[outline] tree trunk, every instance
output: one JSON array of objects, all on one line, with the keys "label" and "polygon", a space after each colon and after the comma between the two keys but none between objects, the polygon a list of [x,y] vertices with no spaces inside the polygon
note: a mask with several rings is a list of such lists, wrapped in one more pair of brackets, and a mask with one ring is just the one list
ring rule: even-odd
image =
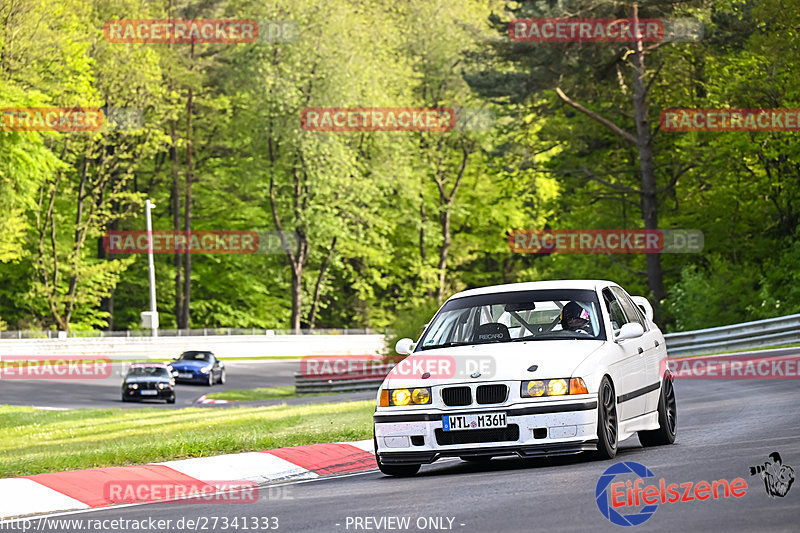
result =
[{"label": "tree trunk", "polygon": [[301,265],[293,265],[292,272],[291,289],[292,303],[291,328],[295,334],[300,334],[300,323],[302,300],[302,273],[303,269]]},{"label": "tree trunk", "polygon": [[[636,142],[640,162],[641,176],[641,202],[642,218],[646,230],[658,230],[658,208],[655,173],[649,120],[648,115],[646,76],[643,46],[641,39],[637,38],[635,45],[635,52],[633,57],[634,73],[634,114],[637,133]],[[646,258],[648,285],[655,299],[655,310],[660,310],[660,302],[666,298],[666,292],[664,288],[660,254],[649,253]],[[632,17],[634,21],[638,20],[638,4],[632,4]]]},{"label": "tree trunk", "polygon": [[[187,127],[186,150],[186,184],[184,208],[184,228],[187,241],[184,263],[184,288],[182,317],[183,321],[182,328],[189,329],[191,325],[190,307],[191,297],[191,272],[192,256],[189,247],[189,241],[191,237],[192,221],[192,186],[194,177],[193,162],[193,89],[189,86],[187,98]],[[193,62],[195,55],[195,46],[192,42],[190,55]]]},{"label": "tree trunk", "polygon": [[187,102],[187,129],[186,152],[186,184],[184,208],[184,232],[187,239],[187,243],[184,264],[184,288],[182,317],[183,321],[181,328],[188,329],[190,325],[191,277],[191,255],[188,242],[191,237],[192,209],[192,194],[193,172],[192,149],[192,123],[193,93],[191,88],[189,88]]},{"label": "tree trunk", "polygon": [[444,298],[447,262],[449,250],[451,243],[451,209],[465,170],[468,157],[470,152],[466,148],[462,148],[462,159],[459,171],[454,184],[449,194],[445,193],[444,180],[440,177],[436,176],[436,183],[439,190],[440,210],[439,218],[442,237],[443,241],[439,251],[438,272],[438,285],[436,293],[437,301],[441,304]]},{"label": "tree trunk", "polygon": [[443,210],[440,216],[440,224],[442,237],[443,241],[439,251],[438,272],[438,283],[436,295],[437,301],[441,304],[443,300],[445,288],[447,260],[449,249],[451,242],[451,229],[450,225],[451,215],[450,210],[452,203],[448,202],[443,206]]},{"label": "tree trunk", "polygon": [[[292,310],[291,317],[291,329],[299,334],[302,303],[302,273],[307,260],[308,248],[308,240],[304,230],[300,227],[296,228],[297,246],[293,251],[287,241],[285,232],[279,215],[276,197],[274,176],[270,175],[269,192],[270,206],[274,222],[284,250],[288,256],[292,272],[291,285]],[[299,181],[295,183],[295,212],[299,215],[300,205],[299,193],[300,189]],[[296,173],[295,179],[300,180]]]},{"label": "tree trunk", "polygon": [[[114,327],[114,289],[110,292],[109,296],[101,298],[100,310],[109,314],[106,331],[113,331]],[[116,259],[109,256],[104,245],[103,236],[98,239],[98,258],[107,261],[112,261]],[[115,231],[119,230],[119,220],[115,220],[106,228],[111,231]],[[112,211],[119,211],[119,202],[113,202]]]},{"label": "tree trunk", "polygon": [[[180,196],[180,180],[177,130],[176,121],[171,121],[170,126],[171,145],[170,152],[172,179],[171,196],[172,225],[175,237],[181,229]],[[174,288],[175,288],[174,311],[177,329],[183,328],[184,321],[183,314],[183,256],[176,245],[173,261],[175,269]],[[168,9],[169,17],[173,18],[173,0],[169,0]],[[172,79],[172,64],[168,68],[170,82],[169,89],[173,90]],[[173,49],[173,43],[169,42],[169,50]]]},{"label": "tree trunk", "polygon": [[[426,227],[428,219],[425,204],[424,192],[420,194],[420,219],[419,242],[419,248],[421,263],[424,267],[427,263],[426,231]],[[433,298],[433,292],[426,276],[422,280],[425,286],[426,295],[428,299]]]},{"label": "tree trunk", "polygon": [[316,282],[315,287],[311,309],[309,315],[309,329],[313,329],[315,325],[316,314],[318,309],[321,290],[321,286],[326,270],[333,255],[335,247],[337,241],[337,237],[334,237],[330,247],[320,267],[319,274]]},{"label": "tree trunk", "polygon": [[[170,153],[172,177],[171,199],[172,225],[176,237],[181,229],[180,207],[179,168],[176,129],[174,123],[171,126],[171,132],[172,144],[170,148]],[[175,292],[174,311],[176,322],[176,328],[181,329],[184,323],[183,316],[183,284],[182,279],[183,271],[183,256],[176,245],[173,261],[175,268],[175,276],[174,280]]]}]

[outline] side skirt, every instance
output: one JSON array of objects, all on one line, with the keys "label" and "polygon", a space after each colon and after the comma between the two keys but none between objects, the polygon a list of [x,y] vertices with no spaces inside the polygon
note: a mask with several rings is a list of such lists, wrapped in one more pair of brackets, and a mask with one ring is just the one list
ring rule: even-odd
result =
[{"label": "side skirt", "polygon": [[623,441],[631,436],[637,431],[658,429],[659,427],[657,410],[653,412],[634,418],[625,421],[621,421],[618,428],[619,434],[619,442]]}]

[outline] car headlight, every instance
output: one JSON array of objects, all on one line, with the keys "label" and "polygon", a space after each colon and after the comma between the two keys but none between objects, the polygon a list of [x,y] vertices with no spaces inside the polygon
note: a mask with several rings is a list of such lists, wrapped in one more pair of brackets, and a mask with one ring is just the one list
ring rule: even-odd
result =
[{"label": "car headlight", "polygon": [[412,403],[420,405],[426,404],[430,403],[430,393],[429,389],[425,388],[421,388],[417,389],[414,389],[412,393]]},{"label": "car headlight", "polygon": [[164,383],[158,383],[158,389],[160,389],[162,390],[168,387],[168,384]]},{"label": "car headlight", "polygon": [[520,396],[524,398],[547,396],[559,396],[566,395],[587,394],[588,390],[582,378],[560,378],[558,379],[522,381],[521,386]]},{"label": "car headlight", "polygon": [[404,388],[400,389],[385,389],[381,390],[379,406],[383,407],[394,406],[423,405],[431,403],[431,393],[430,388]]},{"label": "car headlight", "polygon": [[138,384],[134,383],[132,384],[127,384],[128,388],[133,389],[138,389]]},{"label": "car headlight", "polygon": [[204,367],[200,369],[200,372],[204,373],[208,373],[211,370],[212,366],[210,365],[205,367]]},{"label": "car headlight", "polygon": [[548,381],[547,391],[549,396],[558,396],[567,394],[569,387],[567,381],[564,379],[553,379]]},{"label": "car headlight", "polygon": [[545,382],[541,380],[535,380],[533,381],[523,382],[523,389],[521,393],[521,397],[537,397],[541,396],[545,394],[546,390]]}]

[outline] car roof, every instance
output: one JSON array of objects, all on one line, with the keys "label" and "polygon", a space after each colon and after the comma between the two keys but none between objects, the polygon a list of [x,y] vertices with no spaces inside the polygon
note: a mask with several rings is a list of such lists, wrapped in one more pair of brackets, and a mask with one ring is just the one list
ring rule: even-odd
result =
[{"label": "car roof", "polygon": [[130,368],[167,368],[167,366],[163,363],[134,363],[130,365]]},{"label": "car roof", "polygon": [[595,290],[610,285],[616,285],[615,283],[605,280],[554,280],[505,284],[471,289],[460,292],[450,297],[449,300],[458,298],[496,293],[538,290],[567,289],[582,290]]}]

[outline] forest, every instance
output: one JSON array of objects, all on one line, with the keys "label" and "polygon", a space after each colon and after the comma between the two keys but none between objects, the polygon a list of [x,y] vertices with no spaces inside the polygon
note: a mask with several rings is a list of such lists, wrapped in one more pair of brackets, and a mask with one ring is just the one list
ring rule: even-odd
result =
[{"label": "forest", "polygon": [[[654,303],[657,321],[667,332],[695,329],[791,314],[800,309],[800,131],[670,131],[660,125],[661,112],[670,109],[800,109],[800,0],[690,0],[686,1],[546,0],[507,2],[489,0],[0,0],[0,108],[102,108],[107,121],[96,131],[32,131],[3,124],[0,133],[0,330],[141,330],[140,313],[149,309],[147,254],[108,254],[108,233],[145,230],[144,201],[152,200],[154,232],[253,232],[285,242],[264,253],[156,254],[155,263],[161,328],[176,329],[215,327],[297,329],[329,328],[418,329],[449,295],[470,287],[551,279],[609,279]],[[703,250],[684,253],[515,253],[508,237],[520,230],[556,230],[687,230],[703,232]],[[686,20],[701,33],[651,42],[533,42],[514,38],[513,20],[546,18]],[[396,131],[315,131],[302,119],[311,108],[444,108],[455,110],[455,128]],[[255,20],[262,32],[255,42],[129,42],[108,36],[109,21],[154,19]]]}]

